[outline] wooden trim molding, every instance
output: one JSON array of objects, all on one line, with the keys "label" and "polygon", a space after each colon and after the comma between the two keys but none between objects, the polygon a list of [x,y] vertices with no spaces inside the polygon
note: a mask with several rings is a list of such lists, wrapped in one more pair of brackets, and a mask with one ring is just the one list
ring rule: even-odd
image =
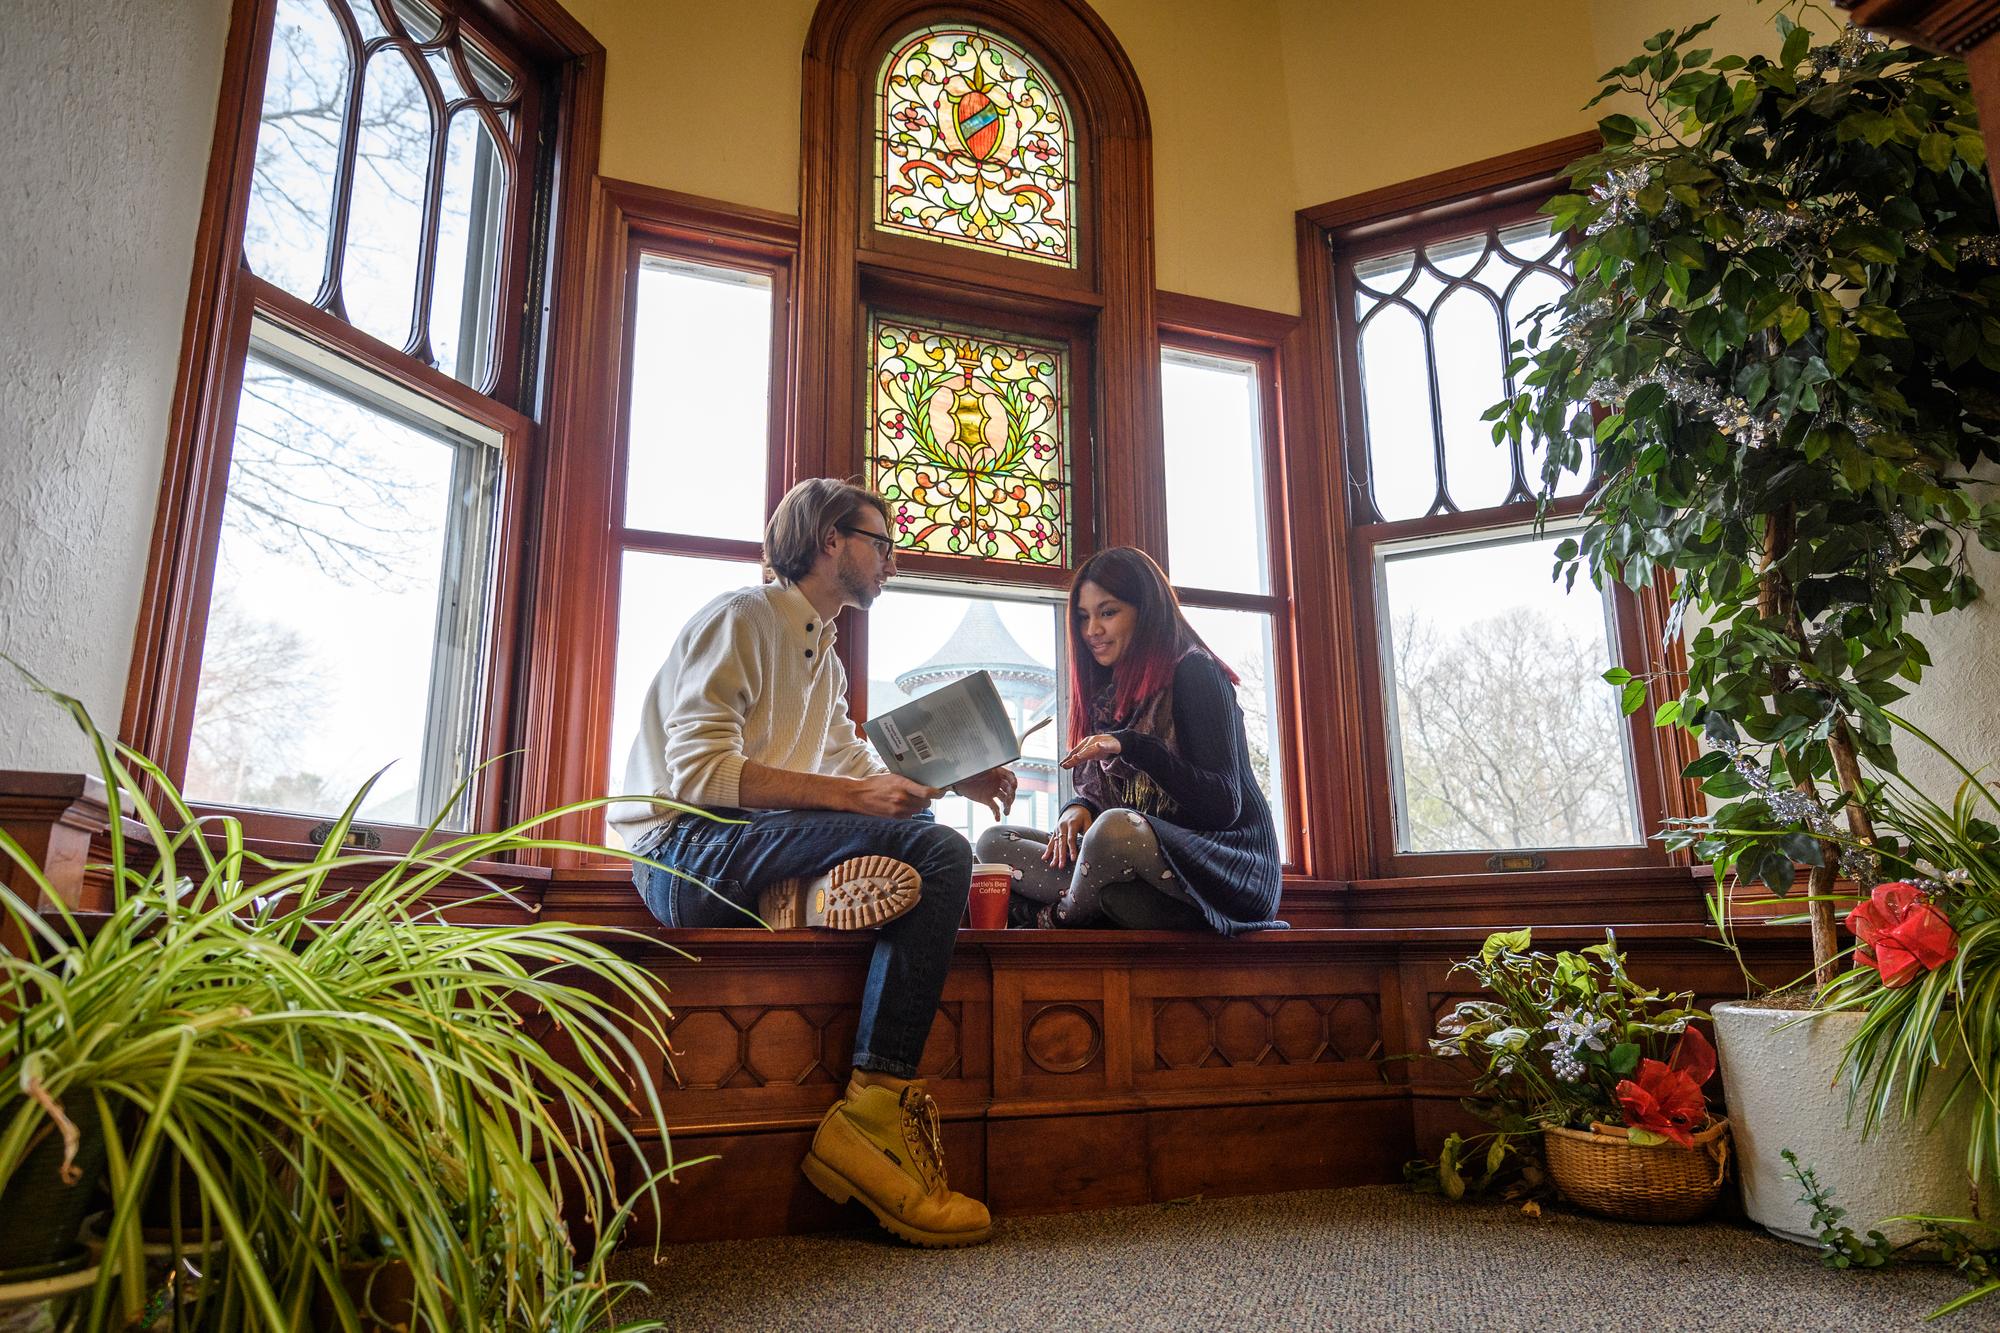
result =
[{"label": "wooden trim molding", "polygon": [[736,246],[760,247],[758,253],[776,252],[788,256],[797,250],[800,226],[797,216],[609,177],[598,178],[605,201],[631,225],[644,228],[649,232],[727,251]]},{"label": "wooden trim molding", "polygon": [[1309,763],[1310,787],[1304,809],[1307,871],[1326,879],[1351,880],[1369,872],[1370,858],[1369,791],[1361,761],[1365,705],[1359,659],[1351,628],[1356,624],[1343,425],[1339,410],[1338,341],[1333,303],[1333,260],[1322,226],[1301,213],[1295,222],[1302,312],[1299,328],[1286,342],[1288,444],[1295,481],[1309,501],[1294,504],[1294,555],[1298,566],[1301,602],[1318,610],[1320,632],[1299,637],[1299,697],[1314,701],[1301,720],[1300,742],[1307,756],[1344,756],[1344,763]]},{"label": "wooden trim molding", "polygon": [[1602,147],[1600,136],[1592,130],[1301,210],[1298,218],[1347,241],[1363,238],[1382,225],[1402,226],[1463,211],[1477,211],[1552,192],[1570,163]]},{"label": "wooden trim molding", "polygon": [[[931,0],[821,0],[805,44],[802,89],[801,249],[796,285],[800,325],[814,334],[800,341],[793,432],[798,476],[852,476],[859,458],[859,356],[866,272],[926,272],[976,300],[993,294],[1019,303],[1030,289],[1070,282],[1026,261],[979,258],[940,244],[857,249],[868,180],[864,114],[886,45],[903,32],[947,16],[1015,35],[1044,60],[1070,100],[1085,153],[1080,185],[1088,237],[1077,285],[1102,304],[1093,321],[1095,467],[1104,475],[1149,475],[1141,465],[1160,456],[1157,320],[1154,305],[1150,122],[1140,81],[1114,35],[1084,0],[970,0],[942,12]],[[1165,533],[1164,490],[1156,485],[1101,489],[1098,499],[1097,541],[1160,551]]]},{"label": "wooden trim molding", "polygon": [[1252,347],[1278,349],[1301,325],[1300,317],[1208,298],[1162,291],[1156,294],[1156,307],[1160,328],[1164,333],[1196,338],[1233,342]]},{"label": "wooden trim molding", "polygon": [[225,52],[221,90],[196,242],[178,374],[169,417],[162,485],[141,599],[119,735],[172,772],[181,772],[180,702],[190,691],[189,660],[206,628],[206,598],[214,541],[210,514],[220,510],[213,498],[226,480],[226,463],[207,442],[234,435],[233,368],[247,339],[248,323],[232,299],[241,266],[242,220],[247,204],[274,11],[260,0],[235,0]]},{"label": "wooden trim molding", "polygon": [[2000,0],[1834,0],[1837,6],[1848,11],[1853,24],[1941,53],[1963,56],[2000,32]]}]

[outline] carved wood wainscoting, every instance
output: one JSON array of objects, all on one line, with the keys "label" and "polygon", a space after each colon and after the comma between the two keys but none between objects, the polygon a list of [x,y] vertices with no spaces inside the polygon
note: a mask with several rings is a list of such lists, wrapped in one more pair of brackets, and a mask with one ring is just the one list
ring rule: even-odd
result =
[{"label": "carved wood wainscoting", "polygon": [[[963,931],[920,1069],[940,1102],[951,1180],[1009,1215],[1397,1180],[1403,1161],[1472,1122],[1458,1105],[1463,1072],[1423,1055],[1437,1016],[1468,991],[1450,969],[1496,926],[1534,923],[1538,947],[1575,947],[1603,940],[1605,926],[1577,924],[1628,911],[1652,920],[1615,927],[1636,978],[1664,990],[1693,990],[1702,1004],[1747,993],[1736,963],[1700,923],[1680,916],[1696,899],[1689,879],[1656,885],[1567,874],[1530,893],[1426,882],[1315,885],[1287,915],[1295,921],[1348,920],[1367,924],[1261,933],[1231,940],[1189,933],[1090,931]],[[670,986],[672,1066],[625,1073],[628,1096],[644,1072],[661,1091],[678,1161],[707,1157],[665,1190],[665,1216],[643,1219],[633,1239],[711,1240],[864,1225],[858,1210],[831,1207],[797,1172],[815,1126],[844,1084],[872,937],[809,931],[667,931],[654,924],[622,874],[495,864],[478,868],[514,894],[508,901],[445,902],[459,920],[513,925],[535,918],[637,930],[644,962]],[[84,779],[0,771],[0,824],[50,870],[54,894],[87,918],[108,906],[104,793]],[[1737,929],[1748,966],[1765,985],[1782,984],[1810,968],[1803,931],[1754,920]],[[564,1034],[530,1018],[522,1034],[574,1063]],[[259,849],[280,857],[304,857],[311,849],[271,843]],[[0,870],[0,881],[26,891],[25,877]]]},{"label": "carved wood wainscoting", "polygon": [[[1482,929],[1296,930],[1229,939],[1151,932],[964,932],[921,1068],[940,1104],[951,1180],[1005,1216],[1398,1180],[1403,1162],[1469,1121],[1457,1104],[1463,1078],[1446,1063],[1417,1058],[1437,1016],[1465,992],[1449,966],[1477,945]],[[648,958],[672,987],[674,1068],[654,1071],[664,1092],[677,1160],[717,1155],[682,1172],[657,1227],[666,1241],[708,1240],[862,1226],[860,1213],[830,1206],[797,1172],[814,1127],[843,1084],[870,941],[808,932],[658,931],[698,963],[662,948]],[[1636,974],[1653,986],[1695,989],[1705,1002],[1745,992],[1731,956],[1678,924],[1621,928]],[[1746,947],[1756,969],[1780,980],[1803,967],[1804,943],[1794,932],[1754,926]],[[1538,943],[1573,946],[1603,939],[1601,927],[1540,928]]]}]

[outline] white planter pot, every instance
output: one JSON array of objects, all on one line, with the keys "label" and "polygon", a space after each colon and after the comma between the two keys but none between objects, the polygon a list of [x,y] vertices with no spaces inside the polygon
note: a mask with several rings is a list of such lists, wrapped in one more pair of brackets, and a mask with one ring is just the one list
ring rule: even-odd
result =
[{"label": "white planter pot", "polygon": [[1838,1081],[1843,1050],[1863,1020],[1863,1015],[1717,1004],[1712,1010],[1719,1058],[1734,1138],[1746,1214],[1775,1235],[1802,1243],[1817,1244],[1801,1188],[1780,1154],[1788,1148],[1831,1191],[1833,1202],[1848,1212],[1841,1222],[1861,1234],[1877,1228],[1898,1244],[1920,1234],[1912,1224],[1884,1225],[1884,1219],[1909,1212],[1954,1217],[1972,1216],[1973,1202],[1964,1167],[1970,1133],[1971,1103],[1964,1096],[1935,1127],[1932,1121],[1951,1080],[1941,1072],[1928,1079],[1923,1104],[1915,1117],[1886,1116],[1864,1142],[1861,1127],[1864,1112],[1858,1105],[1850,1122],[1848,1089]]}]

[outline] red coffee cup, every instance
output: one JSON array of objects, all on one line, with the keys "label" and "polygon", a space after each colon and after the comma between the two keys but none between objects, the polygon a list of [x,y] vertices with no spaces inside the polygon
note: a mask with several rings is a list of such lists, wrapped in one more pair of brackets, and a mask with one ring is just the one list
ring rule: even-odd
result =
[{"label": "red coffee cup", "polygon": [[1004,929],[1007,925],[1007,911],[1012,881],[1021,872],[1005,864],[981,863],[973,865],[969,906],[969,916],[972,929]]}]

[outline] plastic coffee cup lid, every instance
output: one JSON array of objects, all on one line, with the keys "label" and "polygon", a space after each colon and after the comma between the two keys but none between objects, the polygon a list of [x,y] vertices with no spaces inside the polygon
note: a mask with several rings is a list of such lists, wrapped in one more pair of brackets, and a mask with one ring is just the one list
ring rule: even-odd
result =
[{"label": "plastic coffee cup lid", "polygon": [[991,875],[1006,875],[1011,878],[1017,876],[1019,872],[1010,865],[994,863],[975,863],[971,869],[975,876],[984,874]]}]

